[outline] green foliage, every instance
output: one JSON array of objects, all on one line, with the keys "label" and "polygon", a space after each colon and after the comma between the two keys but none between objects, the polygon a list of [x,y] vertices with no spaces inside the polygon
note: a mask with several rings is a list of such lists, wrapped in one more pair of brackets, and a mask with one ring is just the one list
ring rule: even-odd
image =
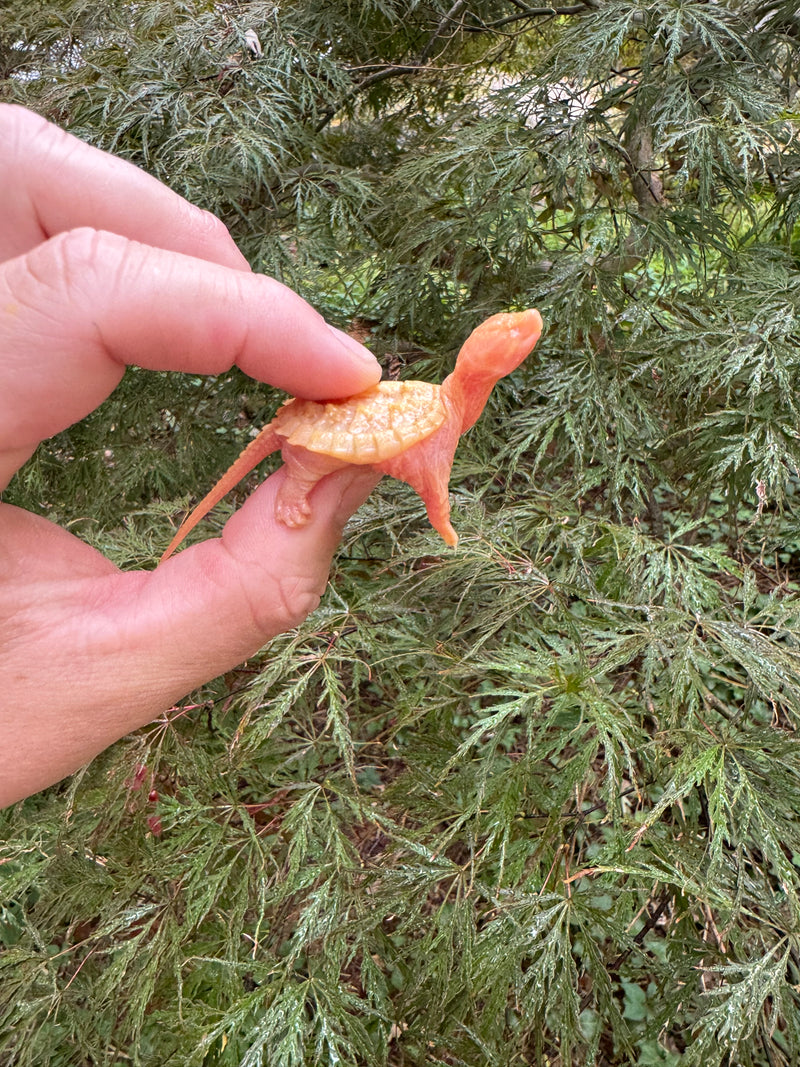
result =
[{"label": "green foliage", "polygon": [[[0,36],[0,98],[28,103],[94,143],[127,157],[224,219],[255,267],[283,278],[339,324],[361,330],[393,373],[439,379],[471,325],[497,309],[538,305],[548,328],[534,358],[500,386],[458,455],[452,486],[459,549],[447,552],[424,525],[420,503],[402,486],[385,483],[352,523],[325,602],[306,624],[104,755],[77,777],[0,815],[0,1063],[23,1067],[109,1064],[289,1067],[583,1065],[789,1066],[800,1059],[800,620],[797,513],[800,472],[797,67],[800,24],[790,3],[588,0],[553,10],[508,0],[449,2],[159,3],[6,0]],[[40,451],[6,496],[69,524],[124,566],[150,565],[169,539],[169,517],[207,486],[278,403],[269,390],[233,373],[214,380],[131,372],[107,405]],[[256,30],[263,52],[248,51],[246,31]]]}]

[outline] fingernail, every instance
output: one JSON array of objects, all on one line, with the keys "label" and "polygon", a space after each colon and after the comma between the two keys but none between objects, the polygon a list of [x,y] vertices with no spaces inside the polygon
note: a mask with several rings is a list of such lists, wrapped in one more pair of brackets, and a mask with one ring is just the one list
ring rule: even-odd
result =
[{"label": "fingernail", "polygon": [[343,331],[329,324],[326,324],[329,330],[346,349],[350,355],[355,356],[363,362],[375,367],[379,366],[375,357],[370,351],[356,340]]}]

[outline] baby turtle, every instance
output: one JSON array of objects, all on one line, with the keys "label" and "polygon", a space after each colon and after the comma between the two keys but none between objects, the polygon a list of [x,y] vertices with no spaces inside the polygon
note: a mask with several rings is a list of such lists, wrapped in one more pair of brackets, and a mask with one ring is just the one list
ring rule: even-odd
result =
[{"label": "baby turtle", "polygon": [[410,484],[424,501],[430,522],[448,545],[456,545],[458,537],[450,522],[448,483],[458,438],[477,421],[496,382],[516,368],[532,350],[542,331],[542,320],[537,310],[496,314],[477,327],[461,347],[454,370],[440,386],[420,381],[383,381],[364,392],[348,398],[326,402],[290,398],[180,526],[161,560],[166,560],[201,519],[266,456],[280,449],[288,472],[276,498],[276,519],[290,527],[303,526],[311,517],[310,493],[323,477],[350,464],[367,465]]}]

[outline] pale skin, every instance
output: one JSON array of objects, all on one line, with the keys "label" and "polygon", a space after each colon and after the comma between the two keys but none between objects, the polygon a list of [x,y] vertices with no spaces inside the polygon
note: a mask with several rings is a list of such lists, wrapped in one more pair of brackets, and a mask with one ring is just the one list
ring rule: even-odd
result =
[{"label": "pale skin", "polygon": [[[224,226],[131,165],[89,147],[21,108],[0,107],[0,492],[43,441],[87,415],[113,391],[128,366],[216,375],[236,364],[254,378],[309,399],[331,399],[360,392],[380,380],[379,365],[361,345],[331,329],[316,311],[275,280],[251,273]],[[223,536],[194,545],[152,572],[121,571],[89,545],[41,517],[0,502],[0,807],[61,780],[125,734],[151,721],[192,689],[243,661],[277,634],[298,624],[318,604],[344,523],[368,495],[380,475],[370,469],[349,466],[323,479],[313,490],[313,517],[294,530],[275,520],[275,496],[286,474],[280,470],[266,480],[224,527]]]}]

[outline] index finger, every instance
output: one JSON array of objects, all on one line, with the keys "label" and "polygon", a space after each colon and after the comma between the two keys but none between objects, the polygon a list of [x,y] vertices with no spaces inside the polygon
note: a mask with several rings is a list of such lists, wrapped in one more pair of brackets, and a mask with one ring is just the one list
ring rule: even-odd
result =
[{"label": "index finger", "polygon": [[0,246],[0,261],[23,254],[56,234],[84,226],[105,230],[157,247],[190,255],[237,269],[250,269],[221,220],[193,205],[137,166],[89,145],[23,107],[0,103]]},{"label": "index finger", "polygon": [[291,393],[314,399],[331,399],[360,392],[379,381],[380,365],[364,347],[332,327],[302,298],[273,279],[133,242],[114,234],[79,228],[56,236],[27,254],[0,265],[0,488],[42,440],[66,428],[93,410],[119,383],[127,363],[153,370],[178,370],[209,374],[223,373],[235,363],[245,372]]}]

